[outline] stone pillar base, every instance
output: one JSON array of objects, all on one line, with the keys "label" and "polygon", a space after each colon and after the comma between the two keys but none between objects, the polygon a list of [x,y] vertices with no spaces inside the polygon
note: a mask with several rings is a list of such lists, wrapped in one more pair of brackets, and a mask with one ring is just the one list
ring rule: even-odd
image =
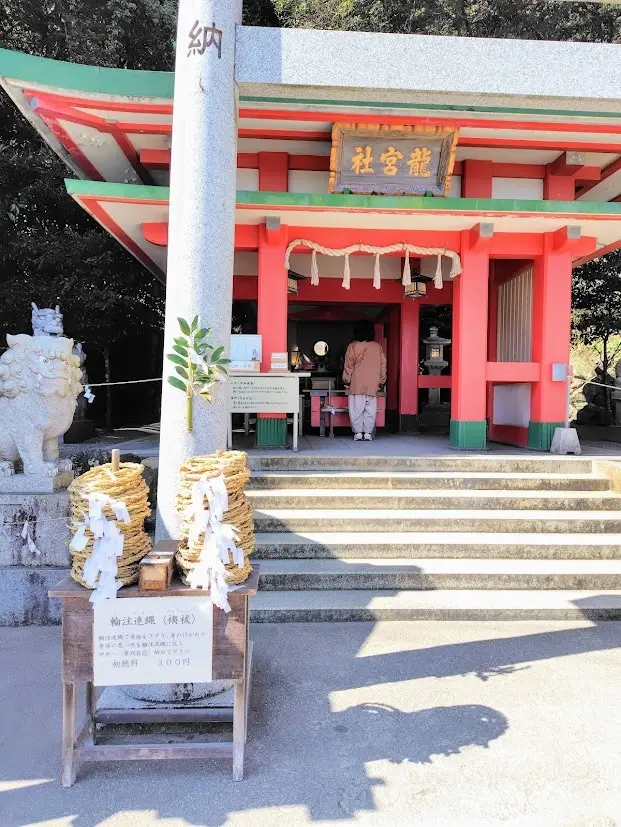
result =
[{"label": "stone pillar base", "polygon": [[528,439],[527,446],[529,449],[548,452],[552,444],[554,433],[557,428],[563,428],[564,423],[560,422],[544,422],[530,421],[528,431]]},{"label": "stone pillar base", "polygon": [[[70,565],[69,545],[70,501],[67,491],[55,491],[51,493],[23,493],[18,490],[14,493],[0,493],[0,588],[0,626],[43,625],[58,623],[60,619],[60,606],[59,601],[48,598],[47,592],[65,576]],[[22,535],[24,522],[28,524],[29,533],[38,550],[38,554],[30,550]],[[24,483],[22,490],[29,480],[21,474],[2,479],[6,483]],[[48,482],[52,486],[57,478],[49,478]]]},{"label": "stone pillar base", "polygon": [[481,421],[463,421],[451,419],[450,424],[450,432],[449,443],[452,448],[463,450],[485,450],[487,447],[487,424],[485,420]]},{"label": "stone pillar base", "polygon": [[256,441],[257,447],[266,448],[285,448],[287,444],[287,419],[284,417],[258,417],[256,425]]}]

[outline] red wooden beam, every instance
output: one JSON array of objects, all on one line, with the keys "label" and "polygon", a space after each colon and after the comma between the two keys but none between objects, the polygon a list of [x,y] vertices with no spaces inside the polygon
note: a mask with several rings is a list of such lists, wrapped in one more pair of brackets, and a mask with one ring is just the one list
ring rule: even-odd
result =
[{"label": "red wooden beam", "polygon": [[553,132],[578,132],[594,134],[621,134],[621,124],[579,123],[575,121],[569,122],[558,122],[507,120],[483,118],[453,117],[414,116],[368,113],[323,112],[269,109],[261,109],[241,108],[238,117],[256,120],[281,120],[321,122],[358,122],[384,124],[433,125],[454,127],[515,130]]},{"label": "red wooden beam", "polygon": [[537,382],[540,378],[540,364],[537,362],[487,362],[486,373],[487,381],[512,383],[517,382]]}]

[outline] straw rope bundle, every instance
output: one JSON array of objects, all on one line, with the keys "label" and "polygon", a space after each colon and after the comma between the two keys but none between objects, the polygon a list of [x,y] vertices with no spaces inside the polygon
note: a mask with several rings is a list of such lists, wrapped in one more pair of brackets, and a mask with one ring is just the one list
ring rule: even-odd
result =
[{"label": "straw rope bundle", "polygon": [[[144,530],[144,521],[151,513],[148,500],[148,487],[142,476],[144,468],[140,463],[121,463],[116,471],[111,463],[96,467],[74,480],[69,487],[72,515],[72,537],[89,517],[89,495],[97,493],[105,495],[111,499],[125,504],[130,520],[129,524],[119,520],[110,504],[106,503],[102,508],[102,516],[109,520],[114,520],[123,537],[123,553],[117,560],[118,568],[117,579],[127,586],[138,581],[138,563],[151,549],[151,540]],[[72,562],[71,576],[80,584],[89,588],[83,577],[84,563],[93,554],[94,536],[88,525],[85,530],[89,542],[82,551],[71,550]]]},{"label": "straw rope bundle", "polygon": [[[244,564],[241,569],[235,564],[229,554],[229,563],[224,565],[228,573],[226,580],[229,585],[235,585],[246,581],[252,570],[248,557],[253,552],[255,543],[252,508],[245,495],[243,489],[250,477],[250,472],[247,466],[247,456],[245,452],[228,451],[215,454],[191,458],[180,469],[180,484],[175,503],[177,510],[181,517],[181,527],[182,535],[175,560],[181,571],[184,582],[200,558],[205,536],[203,532],[192,544],[190,540],[190,531],[193,519],[191,512],[192,488],[195,483],[204,478],[214,478],[220,475],[224,477],[228,498],[228,507],[223,516],[222,523],[234,527],[239,540],[237,544],[244,551]],[[204,498],[204,508],[209,509],[208,500]]]}]

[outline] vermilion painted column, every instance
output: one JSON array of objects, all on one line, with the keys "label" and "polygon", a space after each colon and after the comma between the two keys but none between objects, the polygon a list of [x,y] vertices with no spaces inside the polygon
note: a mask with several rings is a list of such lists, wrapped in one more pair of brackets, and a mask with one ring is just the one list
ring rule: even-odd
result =
[{"label": "vermilion painted column", "polygon": [[453,302],[452,374],[450,441],[452,447],[462,449],[482,449],[486,448],[487,410],[486,385],[486,369],[488,346],[488,317],[489,255],[486,249],[473,248],[471,232],[465,230],[462,234],[461,258],[463,271],[454,281]]},{"label": "vermilion painted column", "polygon": [[401,306],[401,321],[400,332],[401,336],[400,363],[399,412],[399,431],[404,432],[417,430],[418,410],[418,376],[420,305],[418,300],[404,299]]},{"label": "vermilion painted column", "polygon": [[575,200],[575,179],[573,175],[559,175],[551,174],[548,169],[544,181],[544,200],[548,200],[571,201]]},{"label": "vermilion painted column", "polygon": [[289,166],[289,153],[263,151],[258,153],[259,191],[283,192],[287,192],[289,188],[288,184]]},{"label": "vermilion painted column", "polygon": [[570,344],[572,263],[571,253],[566,252],[555,252],[552,235],[546,235],[544,243],[544,255],[537,257],[534,262],[532,360],[540,363],[540,381],[533,385],[531,400],[531,420],[529,426],[528,447],[538,450],[549,450],[555,429],[564,423],[566,408],[566,382],[552,380],[552,367],[554,363],[568,364]]},{"label": "vermilion painted column", "polygon": [[[257,324],[258,334],[262,336],[262,373],[270,370],[272,352],[287,352],[287,326],[288,310],[287,271],[284,265],[285,254],[287,243],[287,227],[281,226],[279,230],[273,231],[262,225],[259,232],[258,263],[258,309]],[[257,419],[257,445],[264,447],[286,447],[286,414],[260,414]]]},{"label": "vermilion painted column", "polygon": [[463,162],[462,173],[462,197],[467,198],[492,198],[493,165],[491,161],[472,159],[468,159]]}]

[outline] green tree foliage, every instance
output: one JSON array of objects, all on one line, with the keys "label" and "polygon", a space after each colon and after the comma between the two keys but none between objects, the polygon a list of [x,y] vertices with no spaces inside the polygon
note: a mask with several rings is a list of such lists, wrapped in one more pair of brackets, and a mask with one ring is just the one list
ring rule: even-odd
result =
[{"label": "green tree foliage", "polygon": [[606,8],[594,3],[568,3],[537,0],[415,0],[409,3],[402,0],[273,0],[283,25],[316,28],[463,36],[561,40],[583,40],[597,42],[617,42],[621,37],[621,14],[617,7]]},{"label": "green tree foliage", "polygon": [[[617,251],[584,265],[574,271],[573,284],[573,299],[572,328],[574,344],[587,346],[587,350],[576,348],[576,352],[591,353],[592,362],[589,370],[581,372],[592,374],[576,377],[583,382],[592,380],[606,384],[614,385],[614,367],[621,354],[621,251]],[[611,394],[594,386],[586,388],[585,395],[587,399],[598,392],[612,413]]]}]

